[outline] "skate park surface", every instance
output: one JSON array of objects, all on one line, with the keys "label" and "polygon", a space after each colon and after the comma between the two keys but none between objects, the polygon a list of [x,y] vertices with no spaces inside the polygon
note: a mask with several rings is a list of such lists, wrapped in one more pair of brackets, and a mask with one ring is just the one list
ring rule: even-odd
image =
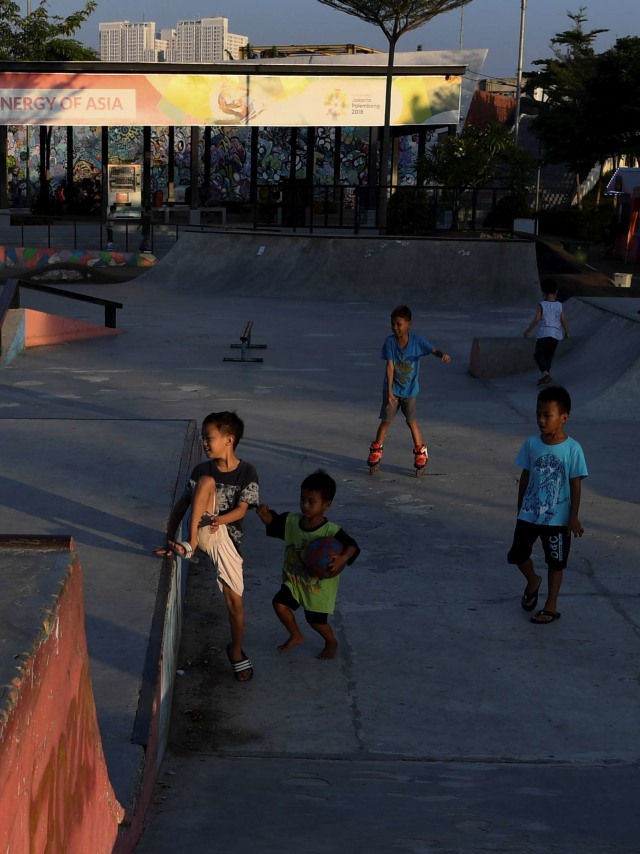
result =
[{"label": "skate park surface", "polygon": [[[534,627],[520,607],[523,580],[504,560],[513,532],[518,472],[512,462],[523,438],[535,432],[536,371],[479,381],[467,373],[473,337],[522,335],[540,295],[533,247],[526,242],[444,241],[419,250],[416,242],[261,235],[187,234],[154,268],[133,280],[96,286],[101,296],[125,303],[118,323],[124,335],[26,351],[1,372],[0,396],[4,494],[0,517],[4,532],[73,534],[83,566],[91,670],[110,776],[121,803],[130,799],[139,750],[129,743],[159,568],[150,550],[157,545],[169,511],[189,423],[216,409],[236,409],[247,425],[238,453],[259,469],[262,499],[278,511],[296,510],[301,478],[320,465],[336,477],[338,492],[329,515],[359,541],[363,555],[343,576],[333,623],[341,646],[336,661],[317,661],[315,636],[284,656],[274,649],[284,638],[269,603],[279,584],[282,543],[268,539],[255,516],[246,519],[246,649],[256,669],[250,684],[235,683],[225,657],[226,617],[220,597],[211,600],[210,652],[219,664],[210,738],[202,751],[168,751],[139,851],[150,854],[172,851],[365,851],[635,851],[640,735],[637,728],[640,603],[633,574],[638,554],[638,299],[572,298],[566,305],[571,330],[582,339],[554,365],[554,380],[567,385],[575,400],[567,431],[582,443],[589,467],[580,514],[586,535],[574,543],[560,598],[561,621]],[[451,365],[424,360],[418,413],[430,454],[427,476],[414,478],[409,432],[399,419],[391,427],[380,472],[371,478],[364,462],[377,425],[383,367],[379,354],[393,305],[403,300],[414,309],[413,329],[453,356]],[[254,320],[253,342],[267,344],[262,363],[224,363],[247,320]],[[197,678],[197,668],[182,661],[179,686]],[[51,298],[29,294],[35,308],[56,311]]]}]

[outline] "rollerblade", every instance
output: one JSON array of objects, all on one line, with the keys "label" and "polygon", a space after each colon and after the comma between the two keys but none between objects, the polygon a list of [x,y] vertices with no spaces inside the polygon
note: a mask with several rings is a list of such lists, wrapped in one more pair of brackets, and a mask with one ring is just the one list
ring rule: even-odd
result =
[{"label": "rollerblade", "polygon": [[414,456],[414,465],[416,472],[416,477],[420,476],[426,469],[428,458],[428,453],[426,445],[423,444],[419,445],[415,445],[413,450]]},{"label": "rollerblade", "polygon": [[382,457],[383,445],[375,441],[370,445],[370,451],[367,463],[369,467],[371,475],[378,471]]}]

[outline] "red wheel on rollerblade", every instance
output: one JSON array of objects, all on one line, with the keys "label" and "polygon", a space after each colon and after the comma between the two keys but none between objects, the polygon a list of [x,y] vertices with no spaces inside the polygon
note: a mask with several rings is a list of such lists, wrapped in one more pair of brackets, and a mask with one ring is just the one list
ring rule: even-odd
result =
[{"label": "red wheel on rollerblade", "polygon": [[413,450],[414,456],[414,465],[416,472],[416,478],[426,470],[428,459],[428,453],[426,445],[422,444],[423,445],[415,445]]},{"label": "red wheel on rollerblade", "polygon": [[370,474],[374,474],[378,470],[382,457],[383,445],[375,441],[370,445],[370,451],[367,463],[370,469]]}]

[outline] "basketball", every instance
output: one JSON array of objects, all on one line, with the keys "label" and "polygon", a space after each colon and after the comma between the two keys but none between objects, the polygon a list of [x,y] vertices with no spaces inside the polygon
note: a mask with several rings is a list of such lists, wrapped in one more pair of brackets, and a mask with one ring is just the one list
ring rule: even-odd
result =
[{"label": "basketball", "polygon": [[312,541],[303,552],[302,556],[302,560],[309,574],[315,577],[321,578],[330,576],[330,561],[333,555],[342,554],[343,546],[335,537],[321,537]]}]

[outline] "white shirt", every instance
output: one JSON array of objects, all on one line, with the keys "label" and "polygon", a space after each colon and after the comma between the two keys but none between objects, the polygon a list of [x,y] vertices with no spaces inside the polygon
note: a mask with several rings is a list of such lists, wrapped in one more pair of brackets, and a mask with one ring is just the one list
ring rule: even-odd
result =
[{"label": "white shirt", "polygon": [[559,340],[563,340],[563,331],[561,321],[561,317],[563,309],[562,303],[556,301],[542,300],[540,304],[542,311],[542,316],[538,324],[536,331],[536,338],[540,338],[551,337]]}]

